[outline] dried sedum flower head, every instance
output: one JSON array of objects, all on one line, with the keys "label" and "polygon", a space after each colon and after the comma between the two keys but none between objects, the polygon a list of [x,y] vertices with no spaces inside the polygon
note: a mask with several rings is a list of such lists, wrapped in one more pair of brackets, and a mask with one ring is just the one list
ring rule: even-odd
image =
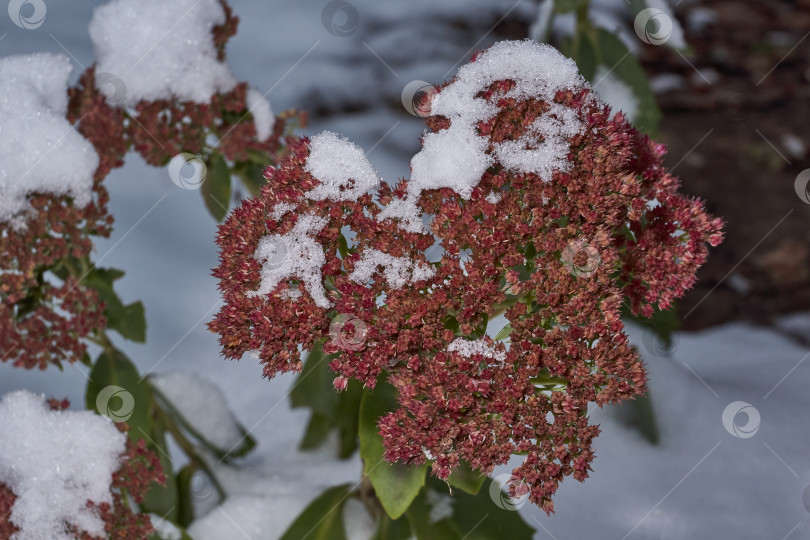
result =
[{"label": "dried sedum flower head", "polygon": [[[311,197],[327,187],[314,171],[323,170],[323,163],[313,163],[315,140],[302,139],[279,167],[266,169],[267,184],[259,197],[244,202],[219,229],[220,266],[214,271],[226,302],[209,328],[219,334],[225,356],[235,358],[257,350],[266,376],[301,369],[299,344],[306,350],[322,338],[340,391],[351,377],[372,388],[382,376],[397,389],[400,407],[378,421],[387,459],[413,464],[432,459],[432,473],[445,480],[462,459],[485,475],[517,453],[526,456],[510,488],[513,496],[524,494],[549,513],[553,510],[552,496],[565,476],[585,480],[594,454],[590,446],[599,428],[589,424],[587,405],[618,402],[644,393],[645,371],[637,353],[628,343],[619,310],[626,299],[634,312],[649,316],[654,307],[665,308],[694,283],[696,269],[706,260],[707,246],[720,243],[722,222],[708,215],[700,202],[677,193],[678,182],[662,166],[663,147],[637,132],[621,114],[613,115],[576,71],[575,65],[552,48],[526,41],[498,43],[477,56],[432,98],[423,149],[413,158],[411,179],[348,199]],[[496,341],[486,335],[487,322],[503,312],[512,328],[507,339]],[[271,258],[256,256],[266,238],[282,238],[293,232],[289,244],[282,244]],[[283,248],[305,243],[294,231],[299,221],[321,220],[306,231],[307,250]],[[440,261],[428,264],[425,253],[432,245],[444,249]],[[349,174],[338,182],[350,193],[360,179]],[[339,320],[340,336],[328,335],[332,320]],[[275,267],[277,279],[269,284],[263,277]],[[354,238],[351,246],[341,237],[341,230]],[[306,273],[288,271],[306,266]]]}]

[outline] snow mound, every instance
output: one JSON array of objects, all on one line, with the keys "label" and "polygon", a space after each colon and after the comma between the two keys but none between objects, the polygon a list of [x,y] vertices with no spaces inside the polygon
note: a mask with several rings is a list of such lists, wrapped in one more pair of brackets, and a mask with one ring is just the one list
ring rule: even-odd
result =
[{"label": "snow mound", "polygon": [[11,489],[17,497],[11,512],[10,520],[21,530],[15,535],[15,540],[68,540],[74,538],[64,529],[69,525],[92,536],[105,537],[104,523],[96,512],[85,504],[90,500],[96,503],[112,503],[111,489],[112,475],[120,466],[119,456],[125,451],[126,435],[118,431],[109,420],[90,411],[51,411],[44,397],[23,390],[6,394],[0,402],[0,481]]},{"label": "snow mound", "polygon": [[200,435],[206,441],[221,450],[228,451],[239,445],[243,439],[243,435],[236,420],[230,410],[223,392],[218,386],[192,372],[171,372],[151,376],[150,379],[154,387]]},{"label": "snow mound", "polygon": [[258,141],[266,141],[272,133],[275,119],[269,103],[259,91],[251,88],[246,93],[246,104],[253,117]]},{"label": "snow mound", "polygon": [[305,170],[322,183],[306,193],[307,197],[314,200],[355,200],[379,186],[380,178],[369,162],[361,148],[347,139],[329,131],[325,131],[312,137],[310,143],[310,154],[306,163]]},{"label": "snow mound", "polygon": [[[219,60],[211,31],[212,27],[225,22],[225,12],[218,0],[114,0],[95,9],[89,28],[97,59],[96,73],[109,73],[121,78],[127,87],[122,103],[131,106],[142,100],[151,101],[176,98],[180,100],[207,103],[215,92],[226,92],[234,88],[235,82],[227,66]],[[103,85],[98,88],[108,99],[112,99],[113,87]]]},{"label": "snow mound", "polygon": [[30,208],[25,197],[36,192],[71,197],[78,207],[83,207],[91,201],[93,177],[99,161],[93,146],[72,127],[65,117],[67,109],[67,82],[72,69],[70,61],[66,56],[43,53],[12,56],[0,59],[0,165],[0,223],[9,221],[21,227],[23,222],[20,213]]}]

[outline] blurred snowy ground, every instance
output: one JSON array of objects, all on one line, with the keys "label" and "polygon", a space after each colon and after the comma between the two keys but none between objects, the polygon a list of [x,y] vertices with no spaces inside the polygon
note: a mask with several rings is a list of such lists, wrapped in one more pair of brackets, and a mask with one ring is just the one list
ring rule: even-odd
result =
[{"label": "blurred snowy ground", "polygon": [[[810,424],[806,412],[810,372],[806,351],[772,332],[735,324],[680,337],[673,357],[657,358],[641,330],[631,328],[630,334],[647,358],[653,402],[661,433],[661,443],[653,447],[619,420],[614,410],[595,411],[591,418],[602,426],[593,473],[586,483],[564,482],[556,498],[557,513],[550,517],[528,504],[520,510],[540,539],[614,538],[618,539],[747,538],[780,540],[806,538],[810,519]],[[310,499],[325,486],[358,480],[361,469],[359,459],[335,463],[328,449],[303,455],[295,450],[309,413],[290,410],[286,394],[295,379],[287,375],[265,382],[255,361],[225,362],[219,357],[215,338],[203,326],[219,305],[214,281],[208,274],[217,261],[213,241],[215,226],[198,193],[177,189],[164,169],[149,168],[136,156],[130,156],[127,165],[108,178],[117,228],[110,239],[98,243],[96,261],[128,271],[117,285],[125,301],[144,300],[149,324],[147,345],[119,344],[143,371],[193,370],[223,387],[236,414],[259,441],[259,449],[247,460],[251,468],[228,478],[233,497],[196,527],[200,538],[276,538]],[[321,19],[324,2],[301,0],[294,2],[233,0],[232,5],[241,19],[240,30],[227,47],[229,63],[237,79],[248,81],[267,96],[276,112],[295,106],[317,114],[308,134],[327,129],[341,132],[366,150],[370,161],[388,182],[408,174],[408,159],[417,149],[423,121],[404,112],[398,100],[401,89],[412,80],[439,81],[453,73],[475,48],[484,48],[498,38],[490,28],[506,13],[505,21],[533,18],[534,4],[529,1],[463,0],[391,2],[352,1],[357,11],[337,15],[329,32]],[[37,30],[21,30],[0,14],[0,55],[69,50],[78,73],[94,59],[86,27],[96,2],[75,0],[68,2],[50,1],[45,23]],[[84,366],[66,366],[64,371],[26,372],[1,364],[0,394],[20,387],[68,399],[81,408],[86,372]],[[758,431],[741,432],[748,419],[744,411],[736,415],[739,438],[723,426],[723,411],[736,400],[748,403],[759,412]],[[807,316],[784,321],[786,326],[807,329]]]}]

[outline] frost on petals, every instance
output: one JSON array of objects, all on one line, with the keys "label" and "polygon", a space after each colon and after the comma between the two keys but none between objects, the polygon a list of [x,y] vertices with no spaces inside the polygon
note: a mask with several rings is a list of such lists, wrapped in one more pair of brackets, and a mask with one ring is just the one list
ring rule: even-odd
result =
[{"label": "frost on petals", "polygon": [[348,276],[351,280],[360,283],[364,283],[371,279],[376,272],[378,267],[383,267],[383,274],[389,286],[395,289],[403,287],[406,283],[414,281],[421,281],[435,276],[435,269],[427,265],[420,265],[405,257],[395,257],[375,249],[368,249],[362,253],[360,260],[355,263],[353,272]]},{"label": "frost on petals", "polygon": [[490,344],[485,340],[481,339],[469,341],[463,338],[457,338],[446,348],[450,352],[456,352],[465,358],[469,358],[474,355],[480,355],[484,357],[493,359],[503,362],[506,357],[505,352],[496,350],[494,346]]},{"label": "frost on petals", "polygon": [[255,258],[262,263],[261,282],[259,289],[252,295],[263,295],[271,292],[284,280],[295,277],[302,281],[318,306],[326,308],[331,305],[325,294],[321,272],[321,268],[325,263],[323,248],[313,238],[327,223],[326,219],[311,215],[300,215],[292,231],[284,235],[272,235],[262,238],[255,252]]}]

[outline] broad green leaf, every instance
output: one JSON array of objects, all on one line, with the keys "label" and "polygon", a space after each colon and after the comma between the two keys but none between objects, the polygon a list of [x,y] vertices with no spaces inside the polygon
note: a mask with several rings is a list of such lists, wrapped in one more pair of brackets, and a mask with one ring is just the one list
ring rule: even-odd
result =
[{"label": "broad green leaf", "polygon": [[349,483],[328,489],[314,500],[295,520],[279,540],[346,540],[346,535],[343,517],[343,507],[350,494],[351,487]]},{"label": "broad green leaf", "polygon": [[386,512],[394,520],[404,514],[424,484],[428,465],[410,466],[398,463],[389,463],[383,456],[383,441],[378,432],[377,424],[381,416],[394,409],[396,404],[395,389],[387,382],[379,381],[374,390],[364,392],[360,407],[360,423],[359,427],[360,445],[360,454],[364,462],[364,471],[373,485],[376,495]]},{"label": "broad green leaf", "polygon": [[478,493],[486,478],[486,476],[472,469],[467,462],[462,460],[459,465],[452,472],[447,481],[451,486],[459,488],[461,490],[474,495]]},{"label": "broad green leaf", "polygon": [[178,498],[177,496],[178,511],[177,522],[183,526],[188,526],[194,519],[194,507],[192,497],[192,487],[191,483],[195,473],[199,470],[195,464],[190,464],[183,467],[178,473],[176,478]]},{"label": "broad green leaf", "polygon": [[449,497],[446,486],[439,480],[431,478],[409,509],[407,515],[417,540],[488,540],[492,539],[531,540],[534,529],[525,523],[518,512],[502,509],[489,496],[492,479],[486,478],[481,491],[477,496],[458,491],[449,502],[444,500],[443,504],[450,502],[452,514],[438,520],[431,520],[439,516],[431,516],[431,498]]},{"label": "broad green leaf", "polygon": [[229,167],[222,156],[218,154],[212,154],[209,158],[206,164],[207,169],[205,178],[201,187],[201,191],[207,208],[214,218],[220,223],[227,214],[229,208],[231,195],[231,175]]},{"label": "broad green leaf", "polygon": [[511,323],[507,323],[507,325],[502,328],[495,337],[494,340],[497,341],[503,340],[510,336],[512,329]]},{"label": "broad green leaf", "polygon": [[257,196],[266,182],[264,175],[264,171],[267,165],[267,159],[266,156],[262,162],[256,162],[252,160],[245,162],[241,162],[234,168],[243,184],[248,190],[251,196]]},{"label": "broad green leaf", "polygon": [[123,271],[110,268],[93,268],[84,278],[85,285],[96,290],[105,305],[104,315],[107,320],[107,327],[116,331],[124,338],[140,343],[145,342],[146,334],[146,323],[144,307],[140,301],[124,305],[114,290],[114,282],[124,275]]},{"label": "broad green leaf", "polygon": [[143,433],[153,433],[153,421],[151,413],[153,405],[153,396],[149,385],[141,379],[134,365],[121,351],[115,349],[111,351],[103,351],[90,372],[85,398],[86,407],[109,417],[117,422],[125,422],[130,426],[129,437],[135,441],[144,437]]},{"label": "broad green leaf", "polygon": [[357,448],[358,421],[360,402],[363,391],[360,382],[350,380],[347,387],[343,392],[337,392],[332,385],[336,375],[328,365],[333,356],[324,354],[319,340],[305,360],[303,369],[290,394],[292,408],[307,407],[313,411],[300,448],[307,449],[315,448],[324,442],[332,429],[338,429],[340,438],[339,457],[343,459],[350,457]]},{"label": "broad green leaf", "polygon": [[[610,75],[628,86],[638,101],[638,107],[632,123],[648,135],[655,135],[661,116],[661,112],[657,104],[655,96],[649,86],[647,77],[640,63],[630,52],[621,40],[612,33],[602,29],[596,29],[597,43],[600,62]],[[600,83],[587,75],[585,76],[595,84]]]},{"label": "broad green leaf", "polygon": [[[226,397],[219,387],[191,372],[175,372],[164,374],[153,374],[148,379],[158,404],[170,421],[220,459],[224,460],[245,455],[255,447],[256,443],[229,408]],[[230,427],[223,440],[218,429],[212,425],[223,427]],[[194,419],[199,419],[195,425]]]},{"label": "broad green leaf", "polygon": [[407,518],[404,516],[396,520],[392,520],[387,514],[382,513],[380,517],[376,531],[370,540],[409,540],[412,536],[410,526]]},{"label": "broad green leaf", "polygon": [[157,415],[154,420],[153,429],[147,438],[142,431],[139,437],[145,439],[150,449],[156,453],[160,461],[166,480],[165,485],[152,484],[147,492],[141,505],[144,511],[156,514],[175,523],[179,522],[180,515],[179,492],[177,479],[174,474],[172,461],[169,452],[163,416]]},{"label": "broad green leaf", "polygon": [[586,7],[590,0],[554,0],[554,8],[557,13],[565,13],[574,11],[580,8]]},{"label": "broad green leaf", "polygon": [[647,389],[646,395],[638,396],[631,400],[622,402],[617,406],[619,411],[619,419],[622,423],[639,431],[646,440],[652,444],[658,444],[660,441],[660,436],[653,408],[649,389]]}]

